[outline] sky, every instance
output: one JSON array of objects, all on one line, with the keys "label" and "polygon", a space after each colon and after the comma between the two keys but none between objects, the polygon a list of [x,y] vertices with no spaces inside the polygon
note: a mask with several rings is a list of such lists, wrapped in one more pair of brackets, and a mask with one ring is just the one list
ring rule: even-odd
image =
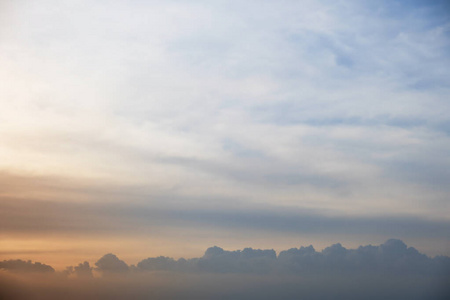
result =
[{"label": "sky", "polygon": [[313,244],[318,250],[338,242],[350,248],[363,244],[380,244],[390,238],[401,239],[429,256],[450,255],[450,101],[450,5],[443,1],[48,1],[0,1],[0,259],[35,259],[59,269],[87,260],[92,264],[103,254],[113,252],[132,264],[147,256],[200,257],[206,248],[215,245],[231,249],[249,247],[279,250]]}]

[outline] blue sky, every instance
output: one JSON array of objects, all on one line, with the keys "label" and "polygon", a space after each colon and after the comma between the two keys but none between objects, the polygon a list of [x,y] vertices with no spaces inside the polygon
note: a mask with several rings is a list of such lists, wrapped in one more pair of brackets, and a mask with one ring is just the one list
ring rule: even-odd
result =
[{"label": "blue sky", "polygon": [[[400,238],[429,254],[450,253],[448,235],[429,236],[426,223],[449,231],[450,130],[449,103],[450,70],[449,7],[445,1],[244,1],[11,1],[3,1],[0,8],[0,105],[0,168],[3,188],[1,204],[12,208],[11,201],[39,209],[45,202],[63,205],[127,206],[125,213],[116,212],[109,217],[119,222],[135,209],[166,211],[168,218],[143,227],[154,230],[172,244],[179,239],[170,233],[177,230],[175,209],[191,210],[210,230],[199,231],[198,225],[182,226],[188,237],[179,243],[205,241],[190,250],[204,249],[209,237],[218,243],[249,246],[275,236],[269,225],[249,226],[262,238],[257,239],[246,233],[239,242],[230,237],[234,229],[209,218],[222,212],[253,215],[262,209],[269,221],[287,212],[341,220],[368,220],[357,235],[343,229],[336,233],[331,225],[312,237],[296,227],[276,239],[285,246],[298,238],[329,245],[328,239],[331,235],[352,246],[372,242],[380,243],[391,237]],[[28,231],[12,221],[3,225],[16,233],[3,236],[4,243],[28,244]],[[52,230],[66,228],[57,221],[39,234],[39,241],[50,239]],[[93,216],[85,222],[95,231],[99,221]],[[385,218],[400,226],[403,230],[382,225]],[[62,219],[77,218],[67,208]],[[412,220],[417,221],[409,233],[407,229]],[[282,226],[300,226],[295,221]]]}]

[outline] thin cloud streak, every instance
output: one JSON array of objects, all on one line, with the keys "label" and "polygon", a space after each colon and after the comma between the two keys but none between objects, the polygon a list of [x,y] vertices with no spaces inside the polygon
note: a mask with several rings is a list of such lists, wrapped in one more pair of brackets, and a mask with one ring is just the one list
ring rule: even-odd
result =
[{"label": "thin cloud streak", "polygon": [[113,202],[108,204],[102,203],[73,203],[15,199],[5,200],[0,203],[1,213],[1,225],[5,232],[28,233],[59,233],[91,235],[143,234],[150,229],[179,228],[195,230],[206,226],[210,229],[256,231],[271,233],[345,234],[352,235],[362,234],[388,236],[401,236],[407,238],[416,238],[425,237],[447,239],[450,223],[443,220],[429,220],[408,216],[331,216],[313,210],[267,206],[250,205],[238,208],[195,208],[180,204],[175,209],[170,203],[166,205],[146,205],[129,203]]}]

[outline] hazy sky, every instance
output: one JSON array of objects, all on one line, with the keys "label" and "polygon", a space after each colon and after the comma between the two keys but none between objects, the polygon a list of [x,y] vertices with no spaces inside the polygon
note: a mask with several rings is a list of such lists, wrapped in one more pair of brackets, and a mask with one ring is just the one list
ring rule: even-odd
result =
[{"label": "hazy sky", "polygon": [[349,246],[382,242],[388,238],[400,238],[428,255],[450,254],[450,6],[444,1],[44,1],[7,1],[0,1],[0,257],[5,258],[35,258],[56,266],[78,263],[81,252],[86,260],[111,251],[132,262],[147,255],[198,256],[207,246],[242,247],[291,247],[313,243],[318,248],[340,241]]},{"label": "hazy sky", "polygon": [[409,247],[400,240],[390,239],[380,245],[362,245],[355,249],[347,249],[340,244],[334,244],[319,252],[311,246],[294,248],[277,253],[273,250],[248,248],[231,251],[216,247],[209,247],[201,257],[189,259],[181,258],[177,260],[163,256],[146,258],[134,265],[129,265],[112,253],[105,254],[92,264],[86,261],[57,272],[49,265],[21,260],[0,260],[0,299],[147,299],[246,299],[326,299],[347,300],[360,299],[377,300],[381,299],[448,300],[450,293],[450,257],[442,256],[431,258],[419,252],[413,247]]}]

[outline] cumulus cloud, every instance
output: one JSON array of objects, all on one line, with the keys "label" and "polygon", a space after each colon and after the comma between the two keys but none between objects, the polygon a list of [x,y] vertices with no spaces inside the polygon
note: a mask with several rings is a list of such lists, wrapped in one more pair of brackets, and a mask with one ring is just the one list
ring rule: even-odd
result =
[{"label": "cumulus cloud", "polygon": [[[112,253],[102,256],[95,264],[95,270],[104,275],[145,272],[152,271],[169,271],[187,273],[250,274],[307,275],[316,274],[383,274],[400,275],[450,276],[450,257],[444,256],[437,256],[433,258],[421,253],[413,247],[408,247],[403,241],[396,239],[391,239],[378,246],[371,245],[361,246],[355,249],[347,249],[339,243],[327,247],[321,251],[316,251],[313,246],[303,246],[282,251],[278,254],[272,249],[255,249],[249,248],[231,251],[215,246],[207,249],[202,257],[186,259],[181,257],[177,260],[164,256],[145,258],[132,267]],[[0,263],[0,269],[25,272],[54,272],[53,267],[37,262],[18,260],[5,260]],[[62,272],[68,275],[74,274],[80,278],[93,277],[93,267],[86,261],[75,266],[68,267]]]},{"label": "cumulus cloud", "polygon": [[443,256],[432,258],[421,253],[413,247],[408,247],[402,240],[391,239],[378,246],[367,245],[354,249],[347,249],[339,243],[330,246],[319,252],[311,245],[307,247],[294,248],[280,252],[277,258],[275,250],[266,250],[247,248],[243,250],[228,251],[216,246],[207,249],[203,257],[190,259],[180,259],[176,261],[171,258],[165,257],[147,258],[138,263],[137,268],[142,271],[152,271],[156,270],[192,272],[227,273],[279,274],[327,274],[331,273],[350,274],[386,274],[409,275],[450,275],[450,258]]},{"label": "cumulus cloud", "polygon": [[105,274],[123,273],[128,271],[129,270],[129,266],[123,261],[119,259],[116,255],[110,253],[105,255],[94,264],[98,267],[95,269]]},{"label": "cumulus cloud", "polygon": [[80,263],[75,267],[71,266],[68,267],[62,272],[67,275],[75,274],[77,277],[82,278],[89,278],[93,277],[93,272],[92,274],[93,267],[90,266],[89,262],[85,261],[86,262]]},{"label": "cumulus cloud", "polygon": [[181,259],[177,261],[176,261],[172,258],[163,256],[159,256],[159,257],[152,258],[148,258],[141,261],[137,264],[137,268],[140,270],[178,270],[182,269],[181,265],[187,261],[185,259]]},{"label": "cumulus cloud", "polygon": [[67,269],[75,276],[42,275],[31,277],[22,274],[20,278],[9,276],[7,272],[0,273],[0,298],[11,299],[100,299],[258,299],[323,299],[327,298],[338,299],[448,299],[450,292],[448,285],[450,278],[450,258],[442,256],[431,258],[408,246],[400,240],[392,239],[378,246],[368,245],[352,249],[347,249],[338,243],[317,252],[313,246],[293,248],[280,252],[278,257],[273,249],[248,249],[229,251],[216,246],[208,248],[202,257],[189,259],[181,258],[177,260],[163,256],[147,258],[139,262],[136,267],[128,265],[113,254],[106,254],[95,263],[102,276],[98,278],[92,278],[92,268],[87,261]]},{"label": "cumulus cloud", "polygon": [[[157,271],[166,271],[188,273],[249,274],[295,275],[346,274],[350,275],[361,274],[388,274],[402,276],[417,275],[450,277],[450,257],[444,256],[437,256],[433,258],[421,253],[413,247],[408,247],[403,241],[396,239],[391,239],[378,246],[370,245],[360,246],[355,249],[347,249],[339,243],[327,247],[321,251],[316,251],[313,246],[303,246],[282,251],[278,254],[272,249],[255,249],[249,248],[231,251],[215,246],[207,249],[202,257],[186,259],[181,257],[177,260],[164,256],[145,258],[132,267],[112,253],[102,256],[95,264],[95,269],[86,261],[75,266],[68,267],[62,272],[66,275],[74,275],[79,278],[88,278],[93,277],[93,269],[104,275]],[[5,260],[0,262],[0,269],[15,272],[36,272],[45,273],[56,272],[51,266],[37,262],[25,261],[20,260]]]},{"label": "cumulus cloud", "polygon": [[199,270],[211,272],[232,272],[255,273],[265,273],[270,271],[275,264],[276,254],[274,250],[265,250],[246,248],[242,251],[238,250],[234,251],[227,251],[215,246],[207,249],[203,257],[198,260],[197,263]]},{"label": "cumulus cloud", "polygon": [[306,274],[310,272],[315,272],[362,273],[406,274],[432,274],[436,275],[445,270],[450,273],[450,263],[442,257],[431,258],[418,252],[415,248],[406,246],[401,240],[391,239],[378,246],[369,245],[360,247],[356,249],[347,249],[338,243],[326,248],[321,252],[316,252],[312,246],[307,247],[295,248],[280,252],[278,259],[280,268],[289,272]]},{"label": "cumulus cloud", "polygon": [[51,266],[38,262],[32,263],[29,259],[28,261],[24,261],[19,259],[15,260],[5,260],[0,262],[0,269],[2,269],[15,272],[31,272],[48,273],[55,272],[55,271]]},{"label": "cumulus cloud", "polygon": [[80,263],[78,266],[74,267],[74,271],[77,276],[82,277],[92,277],[92,269],[93,269],[89,264],[89,262],[85,261],[84,263]]}]

